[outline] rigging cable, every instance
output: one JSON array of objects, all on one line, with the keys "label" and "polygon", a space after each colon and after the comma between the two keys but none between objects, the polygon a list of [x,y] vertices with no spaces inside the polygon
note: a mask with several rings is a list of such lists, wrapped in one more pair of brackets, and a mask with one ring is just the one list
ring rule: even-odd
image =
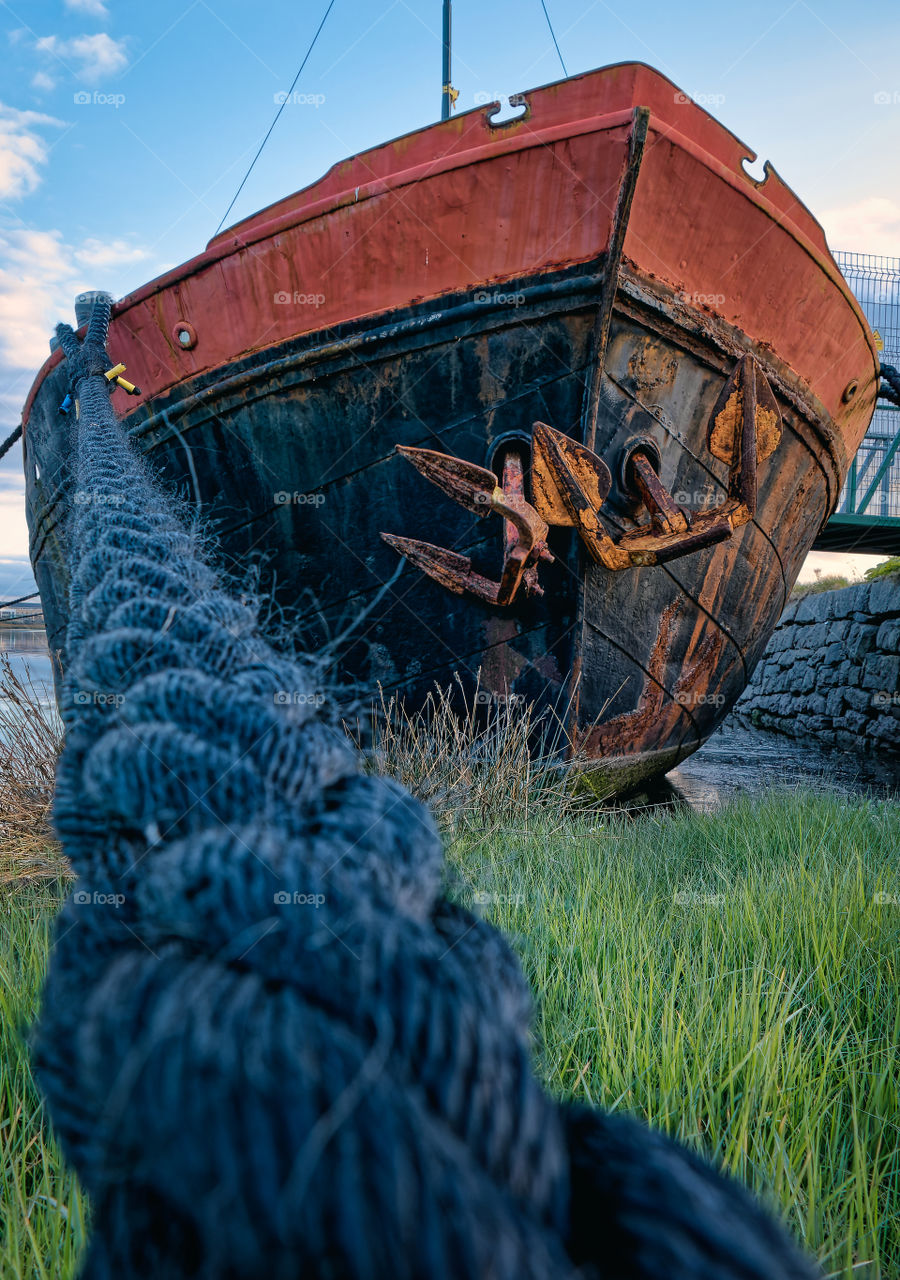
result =
[{"label": "rigging cable", "polygon": [[565,76],[568,78],[568,72],[557,40],[551,19],[546,5],[545,0],[541,0],[541,4],[550,32],[558,56]]},{"label": "rigging cable", "polygon": [[272,122],[225,213],[216,229],[215,236],[219,233],[241,192],[276,125],[285,106],[290,99],[296,85],[316,44],[327,19],[336,0],[331,0],[326,10],[286,96],[280,105]]},{"label": "rigging cable", "polygon": [[35,591],[30,594],[8,601],[0,601],[0,609],[8,608],[33,600],[39,596],[39,592]]}]

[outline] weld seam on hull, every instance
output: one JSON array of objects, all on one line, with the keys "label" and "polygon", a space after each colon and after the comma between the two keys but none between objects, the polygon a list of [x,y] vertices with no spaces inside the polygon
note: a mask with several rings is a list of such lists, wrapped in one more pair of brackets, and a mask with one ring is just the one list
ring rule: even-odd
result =
[{"label": "weld seam on hull", "polygon": [[[523,386],[521,390],[497,402],[497,407],[506,408],[569,377],[577,377],[583,370],[583,366],[566,367],[563,372],[551,377],[537,379],[533,382]],[[358,476],[375,466],[381,465],[393,457],[393,447],[389,452],[371,460],[359,467],[343,472],[338,476],[317,482],[316,488],[324,491],[347,480]],[[482,410],[442,424],[441,430],[448,434],[483,421],[486,412]],[[211,405],[209,414],[183,426],[182,431],[185,436],[212,419],[219,420],[219,414]],[[412,443],[416,446],[432,446],[435,442],[443,444],[437,431],[430,431],[425,436],[416,438]],[[150,458],[155,450],[170,443],[171,437],[162,434],[144,449],[145,455]],[[523,427],[523,433],[530,432],[530,422],[527,427]],[[171,408],[164,411],[169,417],[173,413]],[[135,431],[134,438],[138,438],[141,433]],[[240,403],[249,404],[249,400]],[[269,393],[264,393],[262,399]]]}]

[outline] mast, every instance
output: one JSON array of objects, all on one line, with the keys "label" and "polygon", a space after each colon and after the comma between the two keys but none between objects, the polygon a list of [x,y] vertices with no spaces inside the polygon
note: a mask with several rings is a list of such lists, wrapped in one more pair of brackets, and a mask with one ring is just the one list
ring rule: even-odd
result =
[{"label": "mast", "polygon": [[451,0],[443,0],[443,66],[441,120],[449,120],[454,95],[451,84]]}]

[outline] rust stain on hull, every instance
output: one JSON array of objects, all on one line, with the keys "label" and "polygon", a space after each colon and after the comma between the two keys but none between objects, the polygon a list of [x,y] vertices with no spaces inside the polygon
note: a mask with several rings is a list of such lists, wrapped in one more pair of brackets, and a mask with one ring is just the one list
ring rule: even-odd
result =
[{"label": "rust stain on hull", "polygon": [[724,646],[724,636],[718,632],[704,636],[675,681],[670,693],[667,687],[667,677],[671,671],[674,626],[684,606],[679,602],[673,602],[663,612],[636,709],[581,730],[576,740],[576,748],[588,757],[606,759],[617,756],[639,753],[666,741],[681,722],[690,717],[690,708],[710,698],[712,674]]}]

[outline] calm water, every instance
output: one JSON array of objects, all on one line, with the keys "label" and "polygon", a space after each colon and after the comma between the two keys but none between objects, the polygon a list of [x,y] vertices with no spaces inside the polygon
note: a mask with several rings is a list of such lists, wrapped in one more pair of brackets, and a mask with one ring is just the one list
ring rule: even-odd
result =
[{"label": "calm water", "polygon": [[8,656],[13,670],[17,677],[24,682],[30,677],[37,692],[45,688],[48,695],[52,692],[53,684],[52,662],[47,646],[46,634],[43,629],[7,628],[0,626],[0,651]]},{"label": "calm water", "polygon": [[667,782],[690,803],[699,808],[714,807],[743,792],[752,792],[771,787],[790,788],[801,786],[827,787],[848,794],[866,794],[900,797],[900,759],[889,760],[873,755],[856,755],[803,743],[782,735],[746,729],[728,720],[706,745],[667,775]]},{"label": "calm water", "polygon": [[[807,745],[779,735],[745,729],[728,721],[706,746],[669,774],[662,789],[672,798],[682,797],[694,807],[706,809],[725,802],[738,793],[756,791],[773,786],[790,787],[801,785],[827,786],[851,794],[873,793],[900,797],[900,759],[891,763],[873,756],[856,756]],[[51,699],[53,684],[52,666],[44,631],[0,629],[0,650],[6,653],[20,678],[30,677],[37,691]]]}]

